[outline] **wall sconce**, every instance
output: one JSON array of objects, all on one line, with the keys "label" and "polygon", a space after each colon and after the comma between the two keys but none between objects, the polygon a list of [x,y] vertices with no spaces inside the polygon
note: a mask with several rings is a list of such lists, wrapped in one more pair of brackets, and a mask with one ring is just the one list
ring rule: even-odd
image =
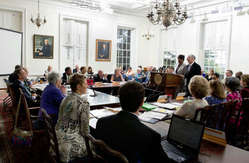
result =
[{"label": "wall sconce", "polygon": [[148,32],[142,35],[142,37],[146,38],[147,40],[151,40],[149,39],[155,36],[154,35]]}]

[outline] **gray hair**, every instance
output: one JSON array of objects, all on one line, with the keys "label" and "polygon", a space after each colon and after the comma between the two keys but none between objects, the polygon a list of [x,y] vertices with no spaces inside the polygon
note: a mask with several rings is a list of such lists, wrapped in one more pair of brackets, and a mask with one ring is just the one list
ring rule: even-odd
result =
[{"label": "gray hair", "polygon": [[191,54],[187,57],[190,57],[194,59],[195,61],[196,57],[192,54]]},{"label": "gray hair", "polygon": [[54,72],[50,72],[52,73],[49,73],[48,78],[48,82],[55,85],[56,83],[60,78],[60,77],[59,73]]}]

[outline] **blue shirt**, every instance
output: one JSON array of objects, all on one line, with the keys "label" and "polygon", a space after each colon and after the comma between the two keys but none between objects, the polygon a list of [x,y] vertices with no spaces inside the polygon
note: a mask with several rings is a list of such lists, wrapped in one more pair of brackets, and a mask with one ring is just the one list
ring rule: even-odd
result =
[{"label": "blue shirt", "polygon": [[46,110],[49,115],[51,114],[55,114],[56,116],[56,121],[58,117],[59,108],[62,101],[65,96],[61,91],[61,90],[56,87],[55,85],[51,84],[49,84],[44,90],[42,94],[40,103],[40,107]]},{"label": "blue shirt", "polygon": [[209,97],[205,97],[205,99],[208,103],[210,105],[218,104],[226,102],[226,99],[223,99],[217,98],[213,96],[207,96]]}]

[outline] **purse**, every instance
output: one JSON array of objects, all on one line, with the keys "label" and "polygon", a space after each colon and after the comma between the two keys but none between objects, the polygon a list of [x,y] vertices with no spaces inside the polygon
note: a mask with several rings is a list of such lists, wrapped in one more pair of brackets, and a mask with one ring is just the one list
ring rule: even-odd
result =
[{"label": "purse", "polygon": [[24,97],[21,95],[19,99],[19,103],[18,103],[16,115],[14,129],[12,133],[12,144],[15,145],[20,146],[31,147],[32,140],[33,134],[31,122],[30,118],[27,116],[31,115],[29,114],[29,110],[25,109],[26,115],[27,120],[28,118],[28,126],[29,130],[24,130],[20,128],[19,129],[17,125],[18,123],[19,114],[20,110],[21,102]]}]

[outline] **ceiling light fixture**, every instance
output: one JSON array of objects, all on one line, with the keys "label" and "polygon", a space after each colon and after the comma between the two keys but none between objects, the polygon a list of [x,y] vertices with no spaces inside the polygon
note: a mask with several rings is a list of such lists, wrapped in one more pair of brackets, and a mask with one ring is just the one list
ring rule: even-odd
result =
[{"label": "ceiling light fixture", "polygon": [[151,23],[155,25],[159,24],[163,24],[166,28],[166,29],[173,24],[179,25],[184,23],[187,18],[188,18],[187,14],[187,11],[186,6],[184,10],[181,9],[180,4],[178,1],[178,0],[173,4],[172,0],[163,0],[162,2],[157,0],[153,4],[152,2],[151,9],[147,15],[147,17]]},{"label": "ceiling light fixture", "polygon": [[33,24],[34,24],[39,28],[41,25],[46,23],[47,21],[45,17],[44,18],[43,20],[40,16],[40,5],[39,7],[40,3],[39,0],[38,1],[38,11],[37,18],[34,19],[32,15],[31,18],[32,19],[30,19]]}]

